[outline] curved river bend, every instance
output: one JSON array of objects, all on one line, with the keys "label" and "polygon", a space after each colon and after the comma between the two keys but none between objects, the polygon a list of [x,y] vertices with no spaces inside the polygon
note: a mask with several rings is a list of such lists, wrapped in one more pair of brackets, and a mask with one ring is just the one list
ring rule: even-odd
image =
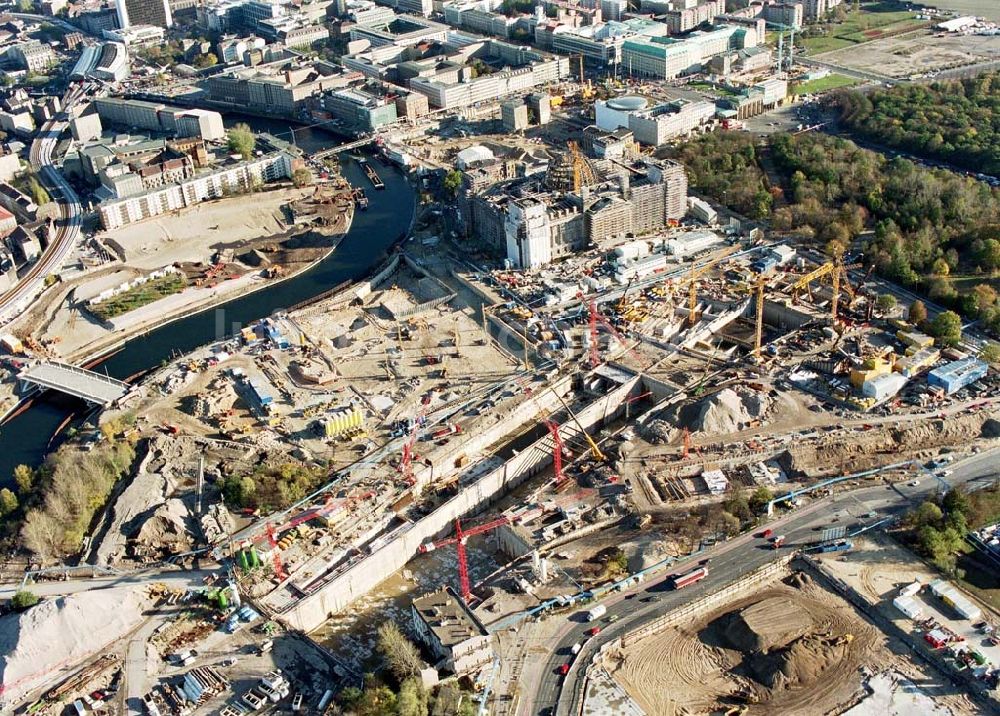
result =
[{"label": "curved river bend", "polygon": [[[280,309],[289,307],[318,295],[345,281],[361,279],[383,260],[394,243],[408,230],[413,214],[414,199],[413,191],[404,176],[393,167],[374,160],[373,164],[386,185],[385,190],[375,191],[355,161],[343,161],[343,172],[353,185],[365,187],[371,206],[367,211],[356,211],[351,229],[331,255],[301,274],[218,306],[165,325],[129,341],[124,348],[95,368],[119,379],[156,366],[176,353],[183,353],[220,338],[219,325],[229,334],[234,323],[246,324]],[[0,429],[0,486],[12,486],[13,467],[21,463],[37,465],[44,459],[50,437],[71,411],[81,411],[81,404],[66,397],[53,396],[40,401]],[[300,148],[311,151],[336,144],[335,138],[324,132],[305,128],[295,130],[295,139]],[[287,132],[288,125],[260,120],[248,120],[257,130]]]}]

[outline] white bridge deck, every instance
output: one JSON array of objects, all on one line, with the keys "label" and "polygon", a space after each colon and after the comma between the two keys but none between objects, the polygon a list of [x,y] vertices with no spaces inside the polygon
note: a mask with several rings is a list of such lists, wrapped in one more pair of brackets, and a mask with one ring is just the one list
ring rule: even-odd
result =
[{"label": "white bridge deck", "polygon": [[36,363],[20,373],[18,378],[23,382],[33,384],[43,388],[56,390],[100,405],[107,405],[123,397],[130,388],[128,384],[108,376],[75,366],[54,361]]}]

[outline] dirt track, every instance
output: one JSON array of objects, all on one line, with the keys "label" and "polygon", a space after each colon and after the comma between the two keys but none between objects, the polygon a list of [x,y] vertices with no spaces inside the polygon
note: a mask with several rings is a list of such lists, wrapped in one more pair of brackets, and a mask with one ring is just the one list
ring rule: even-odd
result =
[{"label": "dirt track", "polygon": [[[626,649],[612,675],[650,715],[707,713],[742,702],[741,691],[760,701],[749,708],[748,714],[814,714],[838,711],[861,696],[861,680],[857,668],[863,664],[880,665],[893,658],[879,632],[857,615],[851,606],[809,579],[800,588],[777,582],[751,596],[723,606],[681,627],[675,627]],[[777,648],[768,655],[741,653],[727,639],[724,616],[770,597],[776,597],[807,614],[813,625],[803,638],[792,642],[787,655]],[[759,681],[762,671],[779,676],[773,689]],[[786,682],[774,665],[780,660],[794,677]],[[844,634],[853,634],[853,642],[834,645]]]}]

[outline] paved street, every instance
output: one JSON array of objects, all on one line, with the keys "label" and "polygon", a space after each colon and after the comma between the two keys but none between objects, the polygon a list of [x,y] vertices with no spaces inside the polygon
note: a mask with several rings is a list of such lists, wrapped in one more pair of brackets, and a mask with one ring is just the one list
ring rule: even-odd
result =
[{"label": "paved street", "polygon": [[[935,480],[926,478],[916,486],[902,484],[865,488],[819,500],[768,524],[776,532],[787,536],[786,546],[779,550],[769,549],[764,541],[749,534],[742,535],[670,568],[658,579],[602,601],[609,611],[599,622],[603,632],[588,641],[584,632],[592,626],[581,617],[588,607],[554,618],[565,622],[556,634],[536,643],[528,643],[528,651],[548,651],[549,656],[542,669],[525,669],[518,713],[526,715],[552,713],[570,713],[570,695],[582,689],[585,667],[601,645],[687,602],[716,590],[779,556],[817,540],[816,526],[855,524],[871,511],[879,512],[879,519],[902,512],[941,487]],[[976,455],[955,464],[949,480],[954,484],[965,484],[973,489],[989,484],[1000,476],[997,450]],[[665,577],[690,570],[704,557],[711,557],[709,577],[680,591],[667,590]],[[568,661],[574,665],[565,681],[558,673],[559,667]],[[571,657],[572,645],[583,642],[585,646],[574,661]],[[609,621],[614,615],[619,619],[613,623]]]}]

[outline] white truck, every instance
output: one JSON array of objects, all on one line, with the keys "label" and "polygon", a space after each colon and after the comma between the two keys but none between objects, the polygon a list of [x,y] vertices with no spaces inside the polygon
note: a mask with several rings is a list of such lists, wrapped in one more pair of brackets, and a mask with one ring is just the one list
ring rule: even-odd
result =
[{"label": "white truck", "polygon": [[600,618],[606,614],[607,610],[604,604],[599,604],[591,609],[586,613],[587,621],[590,622]]}]

